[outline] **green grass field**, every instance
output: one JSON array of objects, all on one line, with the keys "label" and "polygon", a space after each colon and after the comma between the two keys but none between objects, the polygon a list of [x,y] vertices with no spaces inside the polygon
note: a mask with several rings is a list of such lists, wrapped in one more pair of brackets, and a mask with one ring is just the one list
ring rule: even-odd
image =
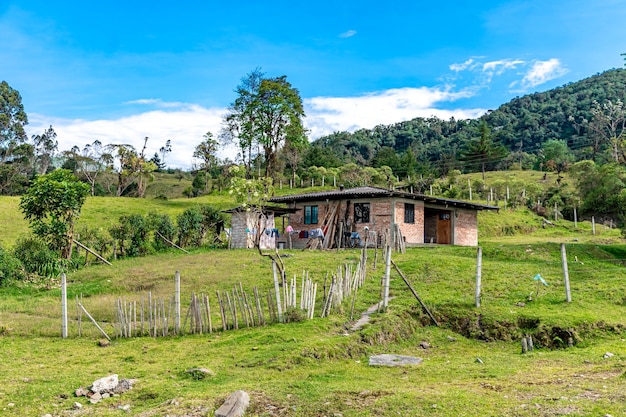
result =
[{"label": "green grass field", "polygon": [[[215,294],[241,284],[248,293],[256,285],[262,292],[274,288],[270,260],[254,251],[197,249],[189,254],[174,251],[81,269],[67,276],[70,312],[69,339],[61,339],[59,282],[23,283],[0,288],[0,415],[7,416],[116,416],[125,413],[116,407],[129,404],[133,416],[211,416],[228,394],[241,388],[251,394],[250,416],[583,416],[626,415],[626,284],[623,279],[626,262],[626,245],[619,230],[597,224],[594,236],[589,222],[572,223],[560,220],[549,226],[528,210],[502,210],[498,213],[480,213],[480,243],[483,252],[481,308],[475,307],[476,248],[433,246],[409,248],[405,254],[393,253],[393,258],[441,325],[434,327],[398,274],[392,270],[390,309],[372,315],[372,321],[358,332],[348,330],[360,313],[380,300],[381,280],[385,270],[381,253],[368,250],[368,278],[354,300],[348,300],[328,318],[319,318],[324,284],[340,265],[357,263],[361,253],[356,250],[328,251],[282,251],[288,278],[306,271],[319,286],[315,319],[186,336],[115,338],[107,348],[95,343],[103,337],[83,315],[82,337],[78,337],[75,297],[82,294],[83,304],[110,335],[116,334],[115,300],[140,301],[149,295],[167,299],[173,294],[175,271],[180,271],[184,312],[193,293],[209,295],[215,328],[220,327]],[[89,198],[80,221],[92,227],[104,227],[124,213],[156,210],[174,215],[199,202],[226,207],[233,204],[227,195],[172,200]],[[74,390],[112,373],[139,380],[132,390],[94,405],[73,396]],[[28,228],[17,211],[18,199],[1,197],[3,244],[9,245]],[[420,366],[388,368],[368,366],[369,355],[384,353],[404,354],[424,358]],[[566,303],[560,244],[565,242],[573,302]],[[184,371],[193,367],[209,367],[216,375],[200,380],[192,378]],[[521,355],[520,337],[532,334],[536,350]],[[540,274],[549,284],[539,288],[534,275]],[[74,401],[84,405],[75,411]],[[427,341],[431,348],[419,347]]]}]

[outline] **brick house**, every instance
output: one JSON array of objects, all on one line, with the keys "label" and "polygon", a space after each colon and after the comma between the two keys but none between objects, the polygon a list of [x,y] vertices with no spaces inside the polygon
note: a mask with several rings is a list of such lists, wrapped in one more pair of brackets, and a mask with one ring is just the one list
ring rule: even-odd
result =
[{"label": "brick house", "polygon": [[292,211],[289,215],[289,224],[293,230],[293,247],[304,247],[308,240],[308,232],[321,228],[325,234],[336,236],[334,242],[326,243],[326,247],[336,247],[339,239],[344,238],[342,248],[350,241],[350,237],[359,237],[359,242],[366,237],[371,238],[378,238],[395,223],[404,240],[407,245],[432,244],[448,244],[464,246],[478,246],[478,229],[477,214],[479,210],[499,210],[495,207],[457,200],[441,198],[374,187],[366,186],[354,188],[274,197],[269,200],[273,203],[285,203]]}]

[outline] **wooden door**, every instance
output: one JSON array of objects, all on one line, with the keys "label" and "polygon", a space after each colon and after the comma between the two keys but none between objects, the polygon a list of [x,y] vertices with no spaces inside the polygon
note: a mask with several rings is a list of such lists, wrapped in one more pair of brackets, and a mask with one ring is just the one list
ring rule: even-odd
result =
[{"label": "wooden door", "polygon": [[451,244],[451,232],[452,228],[451,213],[449,212],[440,212],[438,216],[437,225],[437,244]]}]

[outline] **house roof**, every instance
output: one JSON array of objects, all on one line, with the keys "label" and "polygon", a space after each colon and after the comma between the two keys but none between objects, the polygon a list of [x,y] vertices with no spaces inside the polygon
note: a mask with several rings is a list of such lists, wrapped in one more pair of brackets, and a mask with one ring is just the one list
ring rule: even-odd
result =
[{"label": "house roof", "polygon": [[338,200],[360,198],[387,198],[392,197],[416,200],[435,205],[456,207],[477,210],[499,210],[498,207],[480,204],[459,200],[439,198],[422,194],[409,193],[400,191],[368,186],[354,188],[297,194],[276,197],[272,197],[269,201],[276,203],[289,203],[313,201],[326,200]]},{"label": "house roof", "polygon": [[[267,205],[263,206],[262,210],[263,214],[272,213],[277,216],[281,216],[287,214],[294,213],[301,209],[292,208],[288,208],[277,206],[271,206]],[[240,206],[222,211],[222,212],[231,214],[243,212],[247,211],[246,207]]]}]

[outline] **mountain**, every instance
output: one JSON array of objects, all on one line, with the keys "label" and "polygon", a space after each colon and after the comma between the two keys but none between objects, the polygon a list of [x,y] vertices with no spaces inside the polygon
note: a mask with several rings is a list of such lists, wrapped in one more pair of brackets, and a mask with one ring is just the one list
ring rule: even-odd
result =
[{"label": "mountain", "polygon": [[626,96],[626,69],[614,69],[550,90],[518,97],[477,119],[467,120],[443,120],[436,118],[418,118],[390,125],[379,125],[372,129],[361,129],[353,133],[337,132],[314,141],[304,160],[305,166],[336,166],[349,163],[372,166],[389,165],[396,175],[403,175],[410,171],[423,172],[430,170],[446,171],[455,168],[467,171],[479,170],[479,164],[469,162],[463,154],[468,142],[480,136],[479,127],[485,121],[495,141],[505,146],[510,153],[505,157],[491,163],[499,168],[505,168],[515,161],[523,161],[522,156],[530,155],[529,162],[538,153],[543,143],[551,139],[565,140],[575,160],[588,159],[598,154],[592,150],[593,139],[591,125],[594,102],[601,103],[623,101]]}]

